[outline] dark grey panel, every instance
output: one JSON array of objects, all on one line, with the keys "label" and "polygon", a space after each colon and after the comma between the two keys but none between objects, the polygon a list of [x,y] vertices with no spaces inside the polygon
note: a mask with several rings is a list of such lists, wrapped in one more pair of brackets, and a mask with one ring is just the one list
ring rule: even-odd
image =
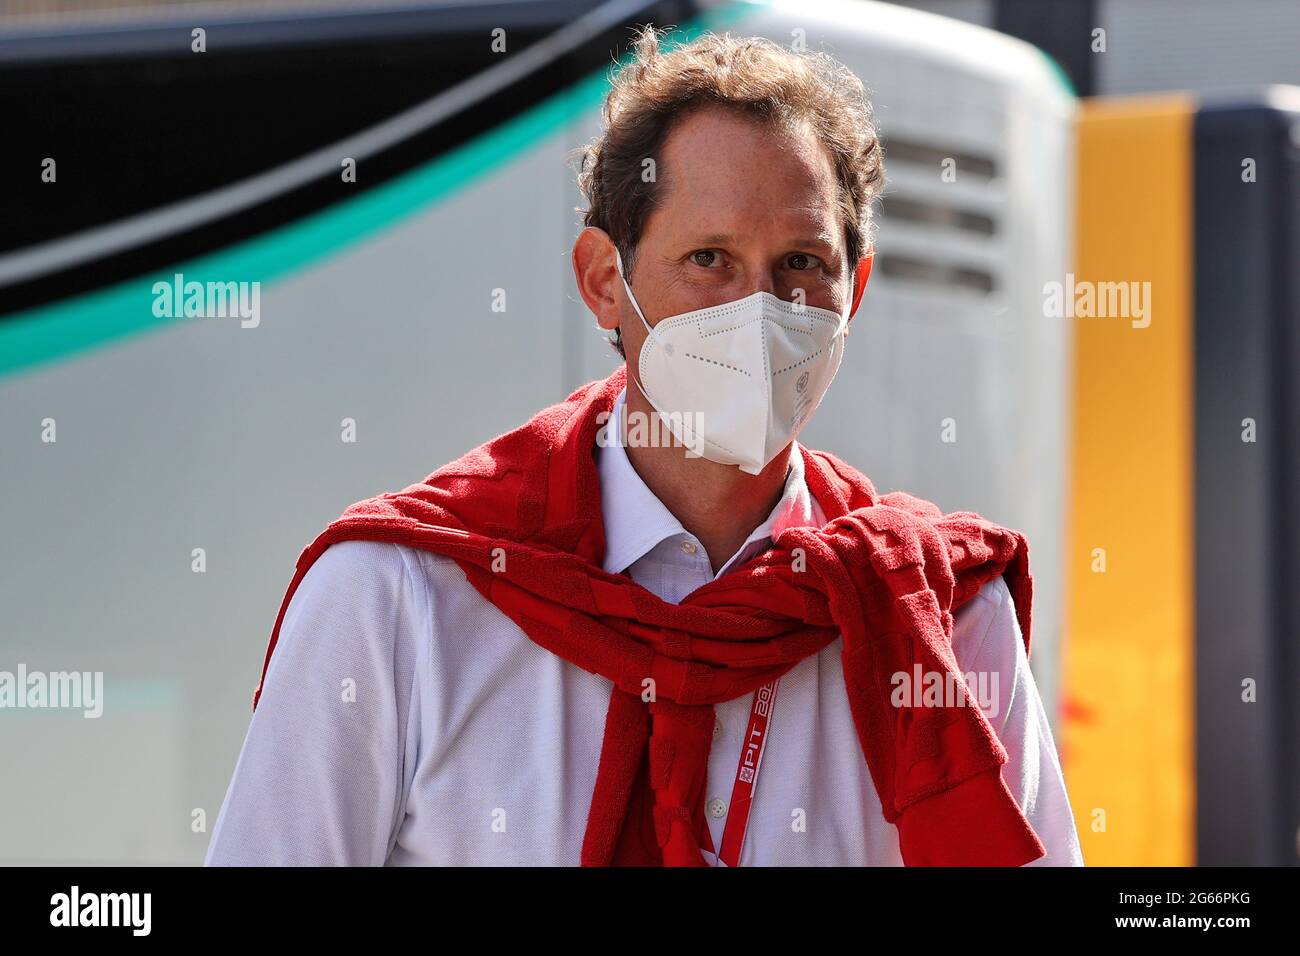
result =
[{"label": "dark grey panel", "polygon": [[[1300,813],[1300,656],[1300,530],[1294,498],[1300,490],[1300,404],[1300,285],[1297,281],[1300,213],[1300,111],[1281,108],[1262,99],[1207,108],[1196,116],[1195,143],[1196,644],[1198,862],[1202,865],[1296,865]],[[1243,442],[1243,419],[1256,422],[1257,441]],[[1255,681],[1257,702],[1243,702],[1243,680]],[[1243,182],[1244,159],[1254,159],[1256,182]]]}]

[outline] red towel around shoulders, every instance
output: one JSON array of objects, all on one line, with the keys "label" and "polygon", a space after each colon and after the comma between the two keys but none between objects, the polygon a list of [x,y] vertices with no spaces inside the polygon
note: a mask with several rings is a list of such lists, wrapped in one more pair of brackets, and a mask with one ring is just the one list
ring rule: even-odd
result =
[{"label": "red towel around shoulders", "polygon": [[538,645],[614,683],[581,857],[583,865],[705,865],[704,789],[714,721],[713,705],[751,693],[842,636],[843,671],[852,717],[886,819],[897,826],[905,865],[1023,865],[1046,851],[1001,778],[1006,751],[971,693],[962,704],[893,706],[895,674],[935,674],[964,686],[952,649],[953,613],[995,575],[1005,576],[1029,651],[1032,586],[1025,537],[966,511],[943,515],[936,505],[898,491],[878,497],[868,478],[832,455],[803,448],[806,482],[828,520],[824,527],[779,528],[772,548],[672,605],[623,575],[603,571],[605,541],[594,448],[627,375],[622,365],[609,378],[587,384],[523,424],[440,468],[419,484],[353,504],[302,552],[272,632],[262,674],[263,682],[289,601],[313,562],[334,542],[357,539],[398,543],[451,557],[472,585]]}]

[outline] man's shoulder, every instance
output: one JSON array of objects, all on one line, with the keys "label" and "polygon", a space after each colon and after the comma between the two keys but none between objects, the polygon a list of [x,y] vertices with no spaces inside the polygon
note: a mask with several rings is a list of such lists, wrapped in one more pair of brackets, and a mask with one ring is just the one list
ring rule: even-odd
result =
[{"label": "man's shoulder", "polygon": [[363,605],[395,607],[400,602],[414,601],[416,609],[454,591],[471,588],[459,566],[452,558],[401,543],[364,539],[338,541],[324,550],[308,570],[299,587],[318,602],[323,599],[335,604],[359,609]]},{"label": "man's shoulder", "polygon": [[1015,611],[1011,593],[1002,575],[998,574],[984,583],[971,597],[952,612],[955,620],[978,618],[987,624],[995,617],[1004,617],[1008,615],[1014,620]]},{"label": "man's shoulder", "polygon": [[998,659],[1015,658],[1015,643],[1021,641],[1013,598],[1003,576],[999,574],[984,583],[972,597],[953,612],[954,627],[953,638],[954,651],[962,661],[969,664],[977,658],[985,658],[992,652]]},{"label": "man's shoulder", "polygon": [[998,574],[984,583],[968,603],[973,603],[980,601],[993,608],[1002,608],[1011,610],[1014,617],[1014,607],[1011,593],[1002,574]]},{"label": "man's shoulder", "polygon": [[340,540],[326,548],[309,570],[307,576],[320,580],[328,580],[351,589],[366,588],[381,580],[393,581],[421,576],[431,568],[440,569],[446,566],[455,566],[454,560],[446,556],[396,542],[365,539]]}]

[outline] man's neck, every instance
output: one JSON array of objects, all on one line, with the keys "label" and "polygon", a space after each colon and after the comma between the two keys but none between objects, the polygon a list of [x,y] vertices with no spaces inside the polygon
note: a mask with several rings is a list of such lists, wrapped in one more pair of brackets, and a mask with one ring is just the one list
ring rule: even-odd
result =
[{"label": "man's neck", "polygon": [[[792,444],[785,449],[757,475],[749,475],[733,465],[726,465],[686,454],[686,449],[674,441],[671,446],[653,442],[626,446],[626,453],[630,463],[644,483],[689,532],[700,540],[707,552],[715,574],[746,540],[752,531],[764,522],[782,496],[786,481]],[[634,382],[629,381],[625,399],[629,416],[639,412],[645,422],[657,422],[657,416]],[[649,433],[657,435],[667,432],[660,426]]]}]

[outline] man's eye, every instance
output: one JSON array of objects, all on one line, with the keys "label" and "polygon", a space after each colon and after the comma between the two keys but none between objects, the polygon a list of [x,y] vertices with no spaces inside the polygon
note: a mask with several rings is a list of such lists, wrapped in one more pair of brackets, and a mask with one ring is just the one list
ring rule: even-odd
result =
[{"label": "man's eye", "polygon": [[701,267],[708,268],[716,262],[717,256],[716,252],[709,250],[700,250],[692,253],[693,262]]},{"label": "man's eye", "polygon": [[788,263],[792,269],[801,271],[811,267],[815,261],[815,257],[805,254],[800,253],[789,256]]}]

